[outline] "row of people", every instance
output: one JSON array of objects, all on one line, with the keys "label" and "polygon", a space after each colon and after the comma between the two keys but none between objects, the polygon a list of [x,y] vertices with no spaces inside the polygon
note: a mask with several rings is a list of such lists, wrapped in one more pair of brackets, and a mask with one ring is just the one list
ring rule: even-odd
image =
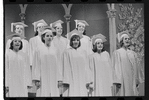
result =
[{"label": "row of people", "polygon": [[[87,22],[83,20],[76,20],[76,29],[67,34],[67,39],[61,36],[63,31],[61,23],[64,23],[60,20],[50,24],[50,27],[44,27],[48,24],[43,20],[41,20],[33,23],[37,35],[29,40],[28,48],[23,54],[24,42],[24,36],[17,34],[17,24],[16,27],[16,34],[10,35],[11,39],[9,43],[6,44],[6,85],[6,90],[9,91],[9,96],[27,96],[27,86],[32,88],[32,81],[37,88],[37,96],[58,96],[64,92],[64,87],[65,85],[69,86],[69,91],[67,96],[87,96],[87,92],[92,93],[93,96],[112,96],[112,89],[113,83],[119,90],[117,95],[124,96],[137,96],[137,87],[140,82],[140,71],[137,66],[136,55],[132,50],[128,50],[129,42],[129,35],[125,32],[121,33],[119,38],[121,46],[121,48],[115,51],[111,59],[108,52],[104,50],[104,42],[106,42],[106,37],[101,34],[94,35],[91,40],[88,36],[84,35],[83,34],[85,30],[85,26],[89,26]],[[57,36],[52,35],[55,31]],[[30,71],[28,66],[32,66]],[[25,24],[19,24],[25,27]],[[21,92],[23,87],[24,92]],[[93,46],[93,51],[91,50]],[[15,70],[14,65],[16,68]]]}]

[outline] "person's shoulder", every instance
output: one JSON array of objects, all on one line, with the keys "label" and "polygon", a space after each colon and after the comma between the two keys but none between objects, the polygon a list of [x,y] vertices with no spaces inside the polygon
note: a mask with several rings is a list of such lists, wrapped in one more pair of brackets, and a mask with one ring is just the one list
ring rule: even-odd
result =
[{"label": "person's shoulder", "polygon": [[38,37],[36,36],[35,36],[31,38],[30,37],[29,41],[33,41]]},{"label": "person's shoulder", "polygon": [[83,35],[83,38],[90,39],[90,37],[86,35]]},{"label": "person's shoulder", "polygon": [[105,51],[104,51],[101,53],[108,55],[109,55],[109,52]]}]

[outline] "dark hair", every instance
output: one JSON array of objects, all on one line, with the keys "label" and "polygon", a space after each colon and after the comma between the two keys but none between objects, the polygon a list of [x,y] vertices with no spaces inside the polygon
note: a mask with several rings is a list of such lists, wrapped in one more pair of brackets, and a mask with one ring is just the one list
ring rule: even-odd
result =
[{"label": "dark hair", "polygon": [[[84,30],[83,35],[86,35],[86,30]],[[77,28],[76,28],[77,30],[79,29]],[[78,28],[78,25],[77,26]]]},{"label": "dark hair", "polygon": [[123,36],[122,39],[120,41],[120,47],[122,47],[124,45],[123,40]]},{"label": "dark hair", "polygon": [[[44,38],[46,33],[45,33],[41,35],[41,40],[44,44],[45,42]],[[53,32],[52,33],[53,35]]]},{"label": "dark hair", "polygon": [[36,31],[34,36],[37,36],[38,35],[38,31]]},{"label": "dark hair", "polygon": [[45,33],[41,35],[41,40],[44,44],[45,42],[44,38],[46,33]]},{"label": "dark hair", "polygon": [[[15,40],[11,41],[10,46],[9,50],[10,49],[13,50],[13,41]],[[20,51],[23,47],[23,44],[21,40],[21,45],[19,49]]]},{"label": "dark hair", "polygon": [[[95,43],[95,46],[93,43],[93,50],[92,48],[93,52],[97,52],[97,43]],[[104,44],[103,42],[103,47],[101,51],[101,52],[105,51]]]},{"label": "dark hair", "polygon": [[81,45],[80,38],[78,35],[73,35],[70,40],[70,46],[73,47],[73,40],[79,38],[79,42],[78,49]]}]

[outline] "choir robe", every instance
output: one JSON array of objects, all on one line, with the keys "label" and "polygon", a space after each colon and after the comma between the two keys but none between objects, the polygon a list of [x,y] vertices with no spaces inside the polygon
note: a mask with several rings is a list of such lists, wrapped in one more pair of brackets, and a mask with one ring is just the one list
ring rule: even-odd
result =
[{"label": "choir robe", "polygon": [[[29,44],[27,40],[23,39],[21,40],[23,44],[23,47],[21,51],[23,51],[23,52],[28,54],[29,57]],[[6,44],[6,53],[9,52],[10,44],[12,40],[10,39],[9,38]]]},{"label": "choir robe", "polygon": [[[34,54],[37,49],[38,51],[38,47],[39,49],[42,44],[43,46],[42,40],[41,42],[41,38],[38,34],[37,36],[33,37],[29,40],[29,57],[30,61],[31,71],[33,74],[32,69],[36,69],[32,67],[36,67],[37,66],[32,66]],[[40,89],[37,90],[37,89],[34,83],[33,84],[32,92],[36,92],[36,96],[39,96],[40,94]]]},{"label": "choir robe", "polygon": [[43,43],[42,44],[41,37],[38,35],[34,37],[29,40],[29,49],[30,61],[30,65],[32,65],[33,61],[34,54],[37,49],[40,48],[40,47]]},{"label": "choir robe", "polygon": [[87,91],[86,86],[87,80],[86,75],[87,77],[87,72],[86,68],[85,63],[87,63],[84,58],[82,54],[77,50],[72,48],[68,48],[70,49],[65,50],[63,54],[62,64],[63,68],[63,83],[69,84],[69,88],[68,92],[69,90],[68,96],[87,96]]},{"label": "choir robe", "polygon": [[59,37],[55,36],[53,40],[54,46],[56,47],[57,51],[57,55],[59,67],[59,69],[61,80],[62,82],[62,62],[61,64],[62,60],[61,62],[62,58],[62,55],[64,51],[67,47],[68,41],[67,39],[61,36],[62,37]]},{"label": "choir robe", "polygon": [[85,35],[82,36],[84,37],[80,39],[81,43],[81,46],[77,49],[79,50],[83,53],[84,53],[87,58],[91,53],[92,55],[92,52],[93,54],[92,47],[91,41],[89,37]]},{"label": "choir robe", "polygon": [[33,62],[33,69],[34,67],[32,74],[33,81],[34,80],[40,80],[41,84],[40,91],[38,94],[38,96],[45,97],[55,96],[59,96],[58,84],[59,78],[58,76],[61,76],[59,75],[58,66],[56,53],[56,49],[52,44],[52,42],[50,47],[46,47],[44,44],[37,49],[39,50],[35,51]]},{"label": "choir robe", "polygon": [[114,83],[118,83],[121,84],[121,87],[118,93],[117,94],[117,95],[122,96],[136,96],[138,95],[138,91],[137,90],[136,85],[140,83],[139,75],[140,71],[140,70],[137,63],[137,58],[136,53],[130,50],[126,50],[123,48],[121,48],[117,50],[113,53],[112,64],[113,62],[114,76],[113,74],[114,82]]},{"label": "choir robe", "polygon": [[8,53],[5,56],[5,62],[6,60],[5,65],[6,63],[5,68],[6,73],[5,71],[6,78],[5,80],[6,84],[5,82],[6,88],[8,85],[9,89],[9,97],[27,97],[28,95],[28,93],[27,86],[31,86],[32,85],[31,82],[31,74],[29,64],[29,59],[28,59],[29,57],[23,52],[21,50],[17,52],[14,52],[14,51],[10,49]]},{"label": "choir robe", "polygon": [[113,85],[112,74],[112,69],[110,57],[108,52],[106,51],[102,52],[101,54],[95,53],[94,53],[89,56],[89,67],[91,71],[91,78],[93,83],[93,87],[94,91],[93,90],[92,96],[112,96],[112,89],[111,89]]}]

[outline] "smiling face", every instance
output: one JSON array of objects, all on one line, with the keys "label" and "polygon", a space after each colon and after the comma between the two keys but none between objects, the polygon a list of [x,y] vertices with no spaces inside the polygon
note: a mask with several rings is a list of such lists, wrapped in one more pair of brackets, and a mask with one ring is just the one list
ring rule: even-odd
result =
[{"label": "smiling face", "polygon": [[79,33],[83,34],[83,33],[85,30],[85,25],[80,24],[79,23],[77,27],[79,32]]},{"label": "smiling face", "polygon": [[15,33],[22,35],[23,33],[24,27],[21,25],[16,25]]},{"label": "smiling face", "polygon": [[102,50],[103,48],[103,42],[100,38],[95,44],[97,46],[97,50]]},{"label": "smiling face", "polygon": [[61,36],[59,35],[61,35],[63,30],[62,26],[56,26],[55,30],[57,35]]},{"label": "smiling face", "polygon": [[39,34],[40,33],[41,34],[44,30],[44,24],[43,23],[39,23],[37,26],[37,30]]},{"label": "smiling face", "polygon": [[13,49],[17,51],[18,51],[21,45],[21,40],[19,39],[15,39],[11,42],[13,42]]},{"label": "smiling face", "polygon": [[71,39],[72,45],[71,44],[72,48],[77,49],[80,45],[80,37],[77,35],[73,35]]},{"label": "smiling face", "polygon": [[128,47],[130,44],[130,39],[128,35],[127,35],[123,37],[123,46]]}]

